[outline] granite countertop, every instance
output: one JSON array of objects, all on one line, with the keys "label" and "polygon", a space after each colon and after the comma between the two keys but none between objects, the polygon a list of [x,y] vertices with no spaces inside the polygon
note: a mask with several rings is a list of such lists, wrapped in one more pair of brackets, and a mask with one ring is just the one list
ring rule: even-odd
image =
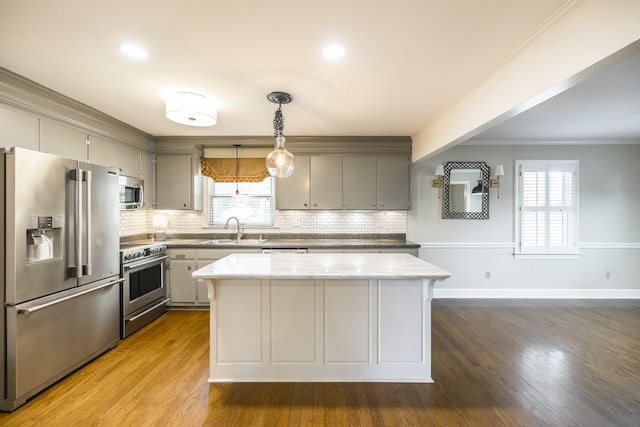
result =
[{"label": "granite countertop", "polygon": [[267,278],[288,279],[349,279],[353,278],[376,279],[421,279],[444,280],[450,277],[450,273],[423,260],[408,254],[327,254],[311,253],[309,254],[235,254],[229,255],[196,271],[191,275],[196,279],[218,279],[222,278],[243,279]]},{"label": "granite countertop", "polygon": [[[354,236],[348,235],[329,235],[325,238],[319,238],[315,235],[272,235],[261,239],[260,236],[245,235],[240,243],[233,243],[231,235],[209,235],[205,236],[189,235],[182,235],[168,236],[164,243],[170,248],[214,249],[243,248],[285,249],[311,248],[326,249],[345,249],[354,248],[359,249],[374,248],[419,248],[418,244],[406,240],[402,235],[358,235]],[[127,243],[148,244],[157,242],[145,235],[121,239],[121,244]]]}]

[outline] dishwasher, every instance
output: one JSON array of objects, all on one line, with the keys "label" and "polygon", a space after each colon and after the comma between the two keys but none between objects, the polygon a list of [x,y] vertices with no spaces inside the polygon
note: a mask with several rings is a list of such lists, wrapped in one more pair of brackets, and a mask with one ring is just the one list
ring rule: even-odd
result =
[{"label": "dishwasher", "polygon": [[306,248],[266,248],[262,249],[261,253],[270,254],[303,254],[308,253],[308,249]]}]

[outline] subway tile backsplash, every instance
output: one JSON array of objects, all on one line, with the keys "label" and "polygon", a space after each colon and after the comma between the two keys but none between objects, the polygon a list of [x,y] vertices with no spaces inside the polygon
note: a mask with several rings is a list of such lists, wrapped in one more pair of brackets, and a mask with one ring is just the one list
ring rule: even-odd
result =
[{"label": "subway tile backsplash", "polygon": [[[287,233],[332,233],[360,234],[367,233],[406,233],[406,211],[286,211],[275,211],[275,228],[258,229],[268,234]],[[169,216],[168,233],[207,233],[213,230],[204,226],[205,220],[202,212],[196,211],[161,211]],[[157,211],[142,210],[120,211],[120,235],[125,236],[153,232],[152,223],[153,214]],[[247,229],[249,233],[253,229]]]}]

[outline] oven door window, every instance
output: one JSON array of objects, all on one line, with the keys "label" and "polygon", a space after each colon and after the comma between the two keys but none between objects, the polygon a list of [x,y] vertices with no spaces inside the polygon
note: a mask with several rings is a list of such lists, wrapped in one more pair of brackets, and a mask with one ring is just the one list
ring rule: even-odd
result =
[{"label": "oven door window", "polygon": [[129,274],[129,302],[133,301],[147,294],[163,287],[162,272],[163,268],[163,264],[161,263]]}]

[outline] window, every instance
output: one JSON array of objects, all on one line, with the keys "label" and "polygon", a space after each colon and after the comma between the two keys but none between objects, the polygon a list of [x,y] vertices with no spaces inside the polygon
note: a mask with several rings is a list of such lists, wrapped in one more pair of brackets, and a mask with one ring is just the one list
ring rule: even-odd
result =
[{"label": "window", "polygon": [[516,161],[516,168],[518,172],[516,221],[516,254],[531,255],[577,255],[578,251],[577,238],[578,210],[577,183],[578,161]]},{"label": "window", "polygon": [[[274,214],[273,178],[269,177],[261,182],[232,183],[222,182],[215,183],[211,178],[206,178],[208,190],[207,195],[208,221],[208,225],[224,225],[227,219],[232,216],[236,216],[243,225],[256,226],[272,226]],[[235,196],[237,187],[240,193],[240,197]]]}]

